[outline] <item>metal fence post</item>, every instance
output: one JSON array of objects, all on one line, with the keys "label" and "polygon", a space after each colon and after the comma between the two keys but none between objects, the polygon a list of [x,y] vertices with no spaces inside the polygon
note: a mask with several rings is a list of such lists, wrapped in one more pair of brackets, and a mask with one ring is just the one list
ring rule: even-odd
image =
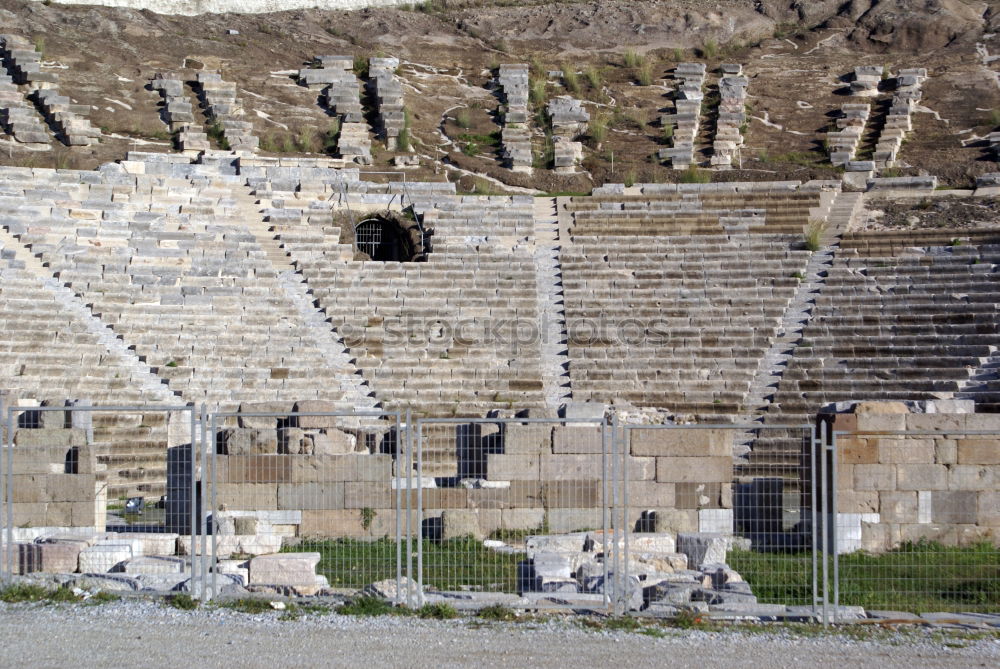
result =
[{"label": "metal fence post", "polygon": [[212,469],[210,494],[212,515],[211,538],[211,564],[212,568],[211,597],[218,596],[218,563],[217,554],[218,520],[216,516],[217,502],[217,456],[218,452],[217,437],[217,416],[213,413],[211,417],[211,427],[210,436]]},{"label": "metal fence post", "polygon": [[819,427],[814,425],[810,433],[810,468],[809,497],[811,536],[810,544],[812,577],[812,615],[816,616],[821,595],[819,590],[818,557],[817,551],[821,551],[817,509],[817,452],[821,442],[819,436]]},{"label": "metal fence post", "polygon": [[202,402],[199,423],[200,441],[199,445],[201,465],[200,488],[199,529],[201,542],[200,551],[200,571],[201,575],[200,590],[202,602],[207,602],[209,597],[208,592],[208,568],[215,566],[208,562],[207,532],[209,507],[207,490],[210,478],[209,471],[208,444],[206,427],[207,417],[207,405]]},{"label": "metal fence post", "polygon": [[609,551],[608,536],[610,528],[609,519],[609,501],[608,494],[609,490],[608,481],[609,472],[608,463],[608,445],[607,434],[602,430],[601,440],[602,444],[602,465],[601,481],[602,489],[601,498],[602,520],[602,553],[605,557],[602,562],[603,570],[603,582],[605,586],[603,590],[605,607],[610,611],[612,607],[611,596],[608,585],[611,572],[609,568]]},{"label": "metal fence post", "polygon": [[11,578],[13,574],[13,497],[12,490],[13,482],[12,469],[12,455],[14,444],[15,425],[14,420],[14,410],[11,406],[7,412],[7,446],[5,456],[6,464],[5,481],[6,523],[5,527],[6,533],[6,548],[2,563],[6,566],[5,573],[6,578]]},{"label": "metal fence post", "polygon": [[830,530],[829,525],[830,521],[828,495],[828,468],[826,443],[826,422],[821,422],[819,426],[821,447],[820,454],[820,496],[822,527],[821,545],[822,549],[822,612],[823,626],[829,626],[829,612],[828,608],[829,600],[829,542]]},{"label": "metal fence post", "polygon": [[[413,510],[413,496],[412,492],[413,476],[412,464],[413,450],[413,426],[408,423],[405,456],[403,464],[397,463],[397,470],[406,474],[405,492],[406,534],[406,545],[407,605],[412,607],[414,594],[413,589],[414,580],[413,563],[413,549],[412,544],[413,534],[412,530]],[[417,436],[419,440],[419,431],[422,427],[418,424],[417,428],[418,432]]]},{"label": "metal fence post", "polygon": [[839,596],[839,554],[837,522],[838,514],[837,492],[838,484],[838,477],[836,435],[833,431],[832,425],[827,427],[829,442],[831,469],[831,513],[832,517],[831,528],[831,534],[833,569],[833,589],[834,623],[840,623],[839,609],[840,605]]},{"label": "metal fence post", "polygon": [[191,575],[192,593],[198,596],[197,588],[199,583],[200,573],[199,575],[197,536],[198,521],[197,478],[196,474],[197,438],[196,432],[197,414],[196,405],[189,405],[190,417],[189,467],[190,483],[190,512],[191,562],[192,560]]},{"label": "metal fence post", "polygon": [[423,538],[423,446],[422,433],[418,433],[418,439],[416,457],[417,478],[416,509],[417,515],[415,525],[417,544],[417,587],[416,592],[418,605],[423,605],[424,600],[423,591],[424,584],[423,579],[423,547],[424,543]]},{"label": "metal fence post", "polygon": [[[621,444],[622,492],[623,568],[623,582],[620,596],[622,603],[622,614],[629,612],[628,606],[631,598],[631,588],[629,566],[629,536],[630,532],[629,505],[629,443],[628,439],[623,438]],[[613,417],[613,432],[618,436],[618,418],[616,413]]]}]

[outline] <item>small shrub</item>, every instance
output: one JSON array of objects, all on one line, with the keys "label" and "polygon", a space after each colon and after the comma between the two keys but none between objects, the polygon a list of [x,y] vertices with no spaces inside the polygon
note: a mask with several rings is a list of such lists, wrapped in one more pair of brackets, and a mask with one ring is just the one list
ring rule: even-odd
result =
[{"label": "small shrub", "polygon": [[[86,605],[95,606],[104,604],[117,602],[121,600],[120,596],[111,592],[101,591],[95,594],[86,600]],[[66,601],[77,601],[75,599]]]},{"label": "small shrub", "polygon": [[811,219],[808,224],[804,233],[804,240],[807,249],[813,252],[818,251],[822,245],[822,241],[826,228],[825,222],[817,219]]},{"label": "small shrub", "polygon": [[462,109],[457,112],[455,118],[456,123],[460,128],[467,129],[471,128],[471,117],[470,113],[468,109]]},{"label": "small shrub", "polygon": [[605,139],[607,131],[607,118],[602,115],[593,117],[588,125],[588,134],[596,149]]},{"label": "small shrub", "polygon": [[323,150],[327,153],[335,153],[339,139],[339,135],[341,130],[340,119],[334,119],[324,136],[323,143]]},{"label": "small shrub", "polygon": [[593,66],[589,66],[584,73],[584,74],[590,88],[596,90],[600,90],[603,84],[603,77],[599,69]]},{"label": "small shrub", "polygon": [[531,80],[529,95],[531,103],[536,107],[543,107],[546,101],[546,80],[542,78]]},{"label": "small shrub", "polygon": [[636,71],[636,79],[639,84],[643,86],[648,86],[652,84],[654,78],[653,71],[653,67],[648,62],[644,62]]},{"label": "small shrub", "polygon": [[254,598],[242,598],[222,603],[220,606],[244,613],[251,614],[258,614],[268,612],[274,610],[269,601],[264,599]]},{"label": "small shrub", "polygon": [[631,616],[615,616],[607,619],[604,623],[604,628],[612,630],[618,630],[634,632],[640,630],[643,626],[640,620]]},{"label": "small shrub", "polygon": [[663,138],[668,141],[672,140],[674,133],[674,126],[672,123],[668,123],[663,126],[662,131]]},{"label": "small shrub", "polygon": [[636,180],[636,173],[634,169],[629,169],[626,173],[624,180],[624,185],[627,187],[631,187],[635,184]]},{"label": "small shrub", "polygon": [[367,57],[363,55],[356,55],[354,58],[353,70],[361,79],[368,78],[369,74],[369,61]]},{"label": "small shrub", "polygon": [[683,49],[679,48],[674,48],[672,54],[674,62],[682,62],[685,58],[685,53]]},{"label": "small shrub", "polygon": [[682,629],[688,629],[697,628],[705,626],[705,620],[699,612],[685,609],[680,611],[671,621],[672,625]]},{"label": "small shrub", "polygon": [[993,127],[1000,126],[1000,109],[992,109],[989,114],[989,120],[988,118],[989,125]]},{"label": "small shrub", "polygon": [[802,280],[805,279],[805,275],[801,272],[797,271],[790,274],[790,278],[794,278],[798,280]]},{"label": "small shrub", "polygon": [[167,605],[174,608],[182,610],[195,610],[200,604],[199,600],[193,598],[190,594],[184,593],[168,596],[166,600]]},{"label": "small shrub", "polygon": [[681,173],[679,179],[680,183],[699,184],[711,183],[711,174],[707,170],[703,170],[693,165],[692,165]]},{"label": "small shrub", "polygon": [[496,604],[483,608],[478,612],[478,616],[484,619],[498,621],[511,621],[517,618],[516,612],[508,607],[500,604]]},{"label": "small shrub", "polygon": [[382,599],[376,597],[366,596],[362,596],[337,607],[336,612],[343,615],[364,616],[376,616],[398,614],[406,609],[399,609]]},{"label": "small shrub", "polygon": [[562,69],[562,77],[565,88],[571,93],[579,93],[580,87],[578,76],[576,72],[572,67],[563,64]]},{"label": "small shrub", "polygon": [[714,59],[718,57],[719,53],[719,48],[717,43],[715,40],[709,39],[704,44],[701,50],[702,56],[707,59]]},{"label": "small shrub", "polygon": [[373,508],[365,507],[360,510],[361,522],[362,528],[366,531],[370,529],[377,514]]},{"label": "small shrub", "polygon": [[[61,586],[53,590],[48,591],[46,598],[52,602],[74,602],[81,601],[82,596],[75,594],[69,587]],[[107,593],[100,592],[90,598],[92,600],[103,595],[105,597],[110,596],[117,600],[117,596]],[[96,603],[102,603],[99,599]]]},{"label": "small shrub", "polygon": [[637,52],[633,49],[629,48],[624,52],[624,63],[626,67],[633,68],[639,67],[645,64],[645,57]]},{"label": "small shrub", "polygon": [[33,584],[16,584],[0,590],[0,601],[8,603],[33,602],[41,601],[45,599],[49,596],[49,590],[41,585]]},{"label": "small shrub", "polygon": [[407,152],[411,150],[412,143],[411,132],[411,119],[409,111],[404,108],[404,124],[397,138],[397,150]]},{"label": "small shrub", "polygon": [[468,141],[462,148],[462,153],[470,157],[477,157],[480,153],[480,148],[477,142],[473,141]]},{"label": "small shrub", "polygon": [[541,78],[543,79],[547,77],[547,66],[537,55],[532,57],[530,64],[530,75],[535,78]]},{"label": "small shrub", "polygon": [[454,607],[446,603],[435,603],[431,604],[426,604],[416,611],[416,615],[425,619],[452,619],[457,618],[458,614]]}]

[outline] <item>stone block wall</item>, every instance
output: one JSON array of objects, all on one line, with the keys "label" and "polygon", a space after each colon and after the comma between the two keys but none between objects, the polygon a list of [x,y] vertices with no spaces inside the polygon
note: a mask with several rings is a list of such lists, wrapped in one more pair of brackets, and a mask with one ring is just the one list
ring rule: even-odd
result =
[{"label": "stone block wall", "polygon": [[[11,450],[11,499],[14,527],[64,527],[87,528],[103,531],[106,525],[107,482],[104,467],[99,465],[94,450],[87,442],[87,433],[85,429],[57,427],[40,427],[35,429],[21,428],[14,434],[14,446]],[[0,455],[6,468],[8,454],[4,447]],[[59,412],[48,412],[44,415],[48,418]]]},{"label": "stone block wall", "polygon": [[836,414],[832,429],[851,433],[837,438],[838,471],[837,500],[838,548],[842,553],[860,549],[876,552],[892,549],[903,543],[930,540],[949,545],[966,545],[986,540],[1000,545],[1000,414],[910,413],[905,404],[884,403],[860,405],[879,413]]},{"label": "stone block wall", "polygon": [[[424,535],[447,538],[469,534],[485,537],[499,530],[566,532],[601,528],[610,503],[612,476],[629,477],[630,524],[652,516],[663,531],[732,531],[732,436],[724,430],[675,430],[635,429],[615,459],[611,452],[610,433],[605,447],[599,426],[508,423],[504,424],[454,424],[428,426],[423,435],[424,460],[423,479],[408,478],[402,457],[362,445],[371,441],[360,432],[354,433],[357,451],[336,453],[278,452],[275,430],[258,426],[254,441],[265,446],[217,455],[215,508],[221,533],[256,533],[267,531],[306,538],[376,538],[395,535],[397,495],[405,509],[407,493],[412,496],[409,507],[422,509]],[[613,468],[615,460],[626,470]]]}]

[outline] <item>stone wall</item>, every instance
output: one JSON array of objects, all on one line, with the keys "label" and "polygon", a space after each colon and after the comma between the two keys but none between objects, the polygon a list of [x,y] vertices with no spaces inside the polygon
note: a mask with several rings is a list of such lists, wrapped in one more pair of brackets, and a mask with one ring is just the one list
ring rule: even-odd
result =
[{"label": "stone wall", "polygon": [[408,3],[403,0],[53,0],[59,4],[92,5],[154,11],[161,14],[180,15],[194,15],[206,13],[238,13],[253,14],[302,9],[353,10],[374,7],[389,7],[412,3]]},{"label": "stone wall", "polygon": [[[905,404],[897,402],[859,404],[858,413],[835,415],[832,429],[853,434],[838,438],[838,542],[841,553],[855,550],[882,551],[924,539],[951,545],[966,545],[985,540],[1000,544],[1000,478],[997,473],[1000,462],[1000,414],[910,413]],[[993,434],[971,434],[967,432],[985,432]]]},{"label": "stone wall", "polygon": [[[66,527],[91,528],[102,532],[106,526],[107,483],[103,465],[98,465],[95,452],[87,443],[86,430],[77,428],[39,428],[35,429],[20,429],[16,432],[11,456],[11,498],[14,527],[26,528],[49,527]],[[8,455],[3,447],[0,454],[6,469]]]},{"label": "stone wall", "polygon": [[[423,479],[411,478],[407,492],[406,465],[396,474],[403,458],[362,445],[370,441],[357,434],[358,451],[337,453],[277,453],[279,440],[260,427],[255,452],[232,450],[218,456],[215,506],[221,533],[252,534],[268,531],[288,536],[376,538],[395,535],[397,492],[406,507],[405,494],[413,494],[412,507],[417,508],[417,487],[423,512],[423,531],[426,536],[487,536],[497,531],[545,530],[559,533],[603,527],[603,506],[610,506],[611,484],[605,490],[603,476],[613,477],[613,457],[604,458],[600,427],[507,423],[426,426],[423,436],[424,460]],[[732,531],[732,480],[731,435],[723,430],[634,430],[627,451],[617,458],[628,466],[630,523],[654,517],[657,531]]]}]

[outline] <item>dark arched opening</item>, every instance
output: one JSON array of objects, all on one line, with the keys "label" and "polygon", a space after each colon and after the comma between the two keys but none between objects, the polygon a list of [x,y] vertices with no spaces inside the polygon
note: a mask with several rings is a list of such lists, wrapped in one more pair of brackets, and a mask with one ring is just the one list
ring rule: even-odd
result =
[{"label": "dark arched opening", "polygon": [[409,262],[423,259],[424,252],[421,235],[418,227],[409,220],[399,220],[394,216],[379,215],[362,221],[355,226],[355,249],[374,261],[387,262]]}]

